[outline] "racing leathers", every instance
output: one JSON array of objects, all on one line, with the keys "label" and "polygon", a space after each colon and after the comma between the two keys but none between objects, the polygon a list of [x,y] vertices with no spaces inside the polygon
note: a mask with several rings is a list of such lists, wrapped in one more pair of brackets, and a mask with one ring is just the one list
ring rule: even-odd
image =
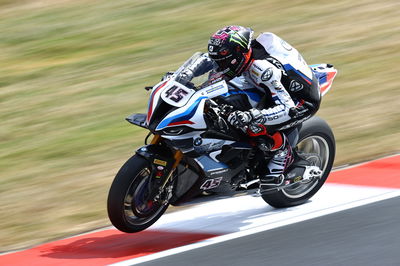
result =
[{"label": "racing leathers", "polygon": [[[284,171],[293,161],[291,146],[282,130],[292,127],[304,121],[317,112],[321,99],[318,82],[313,72],[296,49],[273,33],[262,33],[251,43],[252,51],[252,59],[244,72],[237,79],[243,91],[256,89],[264,94],[260,102],[252,104],[252,108],[247,111],[236,111],[231,113],[227,121],[237,128],[244,130],[251,136],[267,135],[272,140],[271,151],[276,151],[267,166],[267,173],[260,178],[261,191],[282,184]],[[233,79],[231,84],[236,83]]]}]

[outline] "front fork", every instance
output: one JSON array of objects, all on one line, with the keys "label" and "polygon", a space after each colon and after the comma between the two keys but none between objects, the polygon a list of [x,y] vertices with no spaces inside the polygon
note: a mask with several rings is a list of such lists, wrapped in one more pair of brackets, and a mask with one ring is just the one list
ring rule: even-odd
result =
[{"label": "front fork", "polygon": [[[162,184],[159,188],[159,194],[161,194],[165,187],[172,177],[174,171],[179,164],[183,157],[183,153],[179,150],[176,150],[173,155],[173,162],[171,167],[168,173],[165,174],[167,174],[167,178],[165,178]],[[150,145],[158,145],[162,141],[162,137],[159,135],[154,135],[153,139],[151,141]]]}]

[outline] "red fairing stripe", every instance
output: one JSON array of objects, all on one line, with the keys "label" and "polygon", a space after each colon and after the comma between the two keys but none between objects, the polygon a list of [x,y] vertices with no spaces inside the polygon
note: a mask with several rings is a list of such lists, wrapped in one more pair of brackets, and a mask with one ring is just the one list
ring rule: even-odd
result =
[{"label": "red fairing stripe", "polygon": [[165,82],[158,87],[151,95],[149,103],[150,103],[149,106],[148,112],[146,120],[146,121],[148,124],[152,115],[153,109],[153,100],[154,96],[160,89],[166,85],[167,81]]},{"label": "red fairing stripe", "polygon": [[327,81],[325,82],[323,86],[321,86],[320,91],[321,89],[321,94],[324,94],[325,90],[326,90],[332,85],[334,77],[336,76],[337,72],[328,72],[327,75]]},{"label": "red fairing stripe", "polygon": [[188,124],[194,124],[194,122],[187,120],[183,121],[174,122],[167,125],[169,126],[177,125]]}]

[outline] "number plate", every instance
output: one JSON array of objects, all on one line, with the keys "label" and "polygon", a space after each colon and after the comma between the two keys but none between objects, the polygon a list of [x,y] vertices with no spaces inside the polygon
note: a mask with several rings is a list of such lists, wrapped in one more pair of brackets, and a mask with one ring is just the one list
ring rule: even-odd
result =
[{"label": "number plate", "polygon": [[177,107],[181,107],[184,106],[195,92],[194,90],[188,88],[177,82],[172,81],[164,88],[162,93],[161,96],[162,100],[169,104]]}]

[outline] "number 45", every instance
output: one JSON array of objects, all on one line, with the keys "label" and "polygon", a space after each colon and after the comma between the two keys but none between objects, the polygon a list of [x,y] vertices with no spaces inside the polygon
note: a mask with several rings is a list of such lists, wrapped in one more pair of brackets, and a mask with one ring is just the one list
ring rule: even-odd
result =
[{"label": "number 45", "polygon": [[175,85],[174,85],[165,92],[166,97],[177,103],[181,100],[182,100],[182,98],[188,94],[188,92],[181,88],[179,88]]}]

